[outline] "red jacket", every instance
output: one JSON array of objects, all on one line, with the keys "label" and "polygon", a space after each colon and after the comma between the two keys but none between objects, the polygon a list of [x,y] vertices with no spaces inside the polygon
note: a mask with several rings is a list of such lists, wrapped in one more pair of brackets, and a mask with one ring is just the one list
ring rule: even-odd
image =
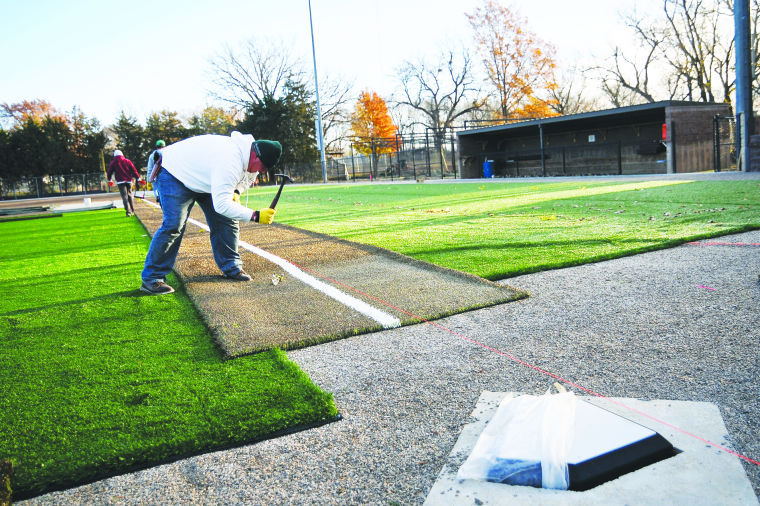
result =
[{"label": "red jacket", "polygon": [[113,174],[117,183],[122,183],[131,182],[133,178],[139,179],[139,174],[132,162],[124,156],[116,156],[110,163],[107,172],[107,180],[110,180]]}]

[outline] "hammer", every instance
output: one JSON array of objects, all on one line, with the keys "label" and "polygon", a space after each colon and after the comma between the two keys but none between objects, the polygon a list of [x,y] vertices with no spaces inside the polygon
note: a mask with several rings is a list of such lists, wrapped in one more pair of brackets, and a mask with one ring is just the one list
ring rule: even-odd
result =
[{"label": "hammer", "polygon": [[286,174],[279,173],[281,174],[275,174],[275,178],[280,177],[282,178],[279,188],[274,198],[269,207],[272,209],[274,209],[279,199],[284,186],[288,182],[292,183],[295,181],[291,177]]}]

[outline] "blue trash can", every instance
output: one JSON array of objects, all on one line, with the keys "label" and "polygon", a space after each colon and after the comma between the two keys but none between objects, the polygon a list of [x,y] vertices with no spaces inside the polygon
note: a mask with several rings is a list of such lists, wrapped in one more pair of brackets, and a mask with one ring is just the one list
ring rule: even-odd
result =
[{"label": "blue trash can", "polygon": [[488,160],[486,159],[483,164],[483,177],[486,178],[492,178],[493,176],[492,168],[493,164],[493,160]]}]

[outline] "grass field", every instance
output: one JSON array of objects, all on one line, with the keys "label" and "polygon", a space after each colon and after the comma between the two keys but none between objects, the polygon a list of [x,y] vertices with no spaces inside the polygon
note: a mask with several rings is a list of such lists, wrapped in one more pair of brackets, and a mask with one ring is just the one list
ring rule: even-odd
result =
[{"label": "grass field", "polygon": [[301,426],[319,425],[338,416],[331,395],[318,389],[304,373],[279,350],[224,362],[193,307],[181,289],[175,296],[149,297],[136,290],[149,240],[138,220],[125,218],[121,210],[68,214],[55,218],[0,223],[3,244],[0,255],[0,460],[13,460],[15,467],[12,488],[16,499],[209,450],[247,443]]},{"label": "grass field", "polygon": [[[149,240],[139,223],[116,210],[69,214],[54,218],[0,223],[4,246],[0,251],[0,386],[0,460],[13,460],[16,468],[13,484],[16,499],[213,449],[250,442],[296,427],[323,423],[338,415],[331,396],[319,389],[279,350],[224,362],[184,292],[168,297],[142,297],[136,288]],[[277,222],[387,248],[433,263],[493,279],[620,256],[760,227],[760,181],[684,182],[567,182],[555,183],[488,183],[295,186],[286,188],[278,207]],[[269,187],[249,191],[250,208],[266,207],[276,189]]]},{"label": "grass field", "polygon": [[[526,273],[608,259],[676,245],[687,241],[717,236],[760,227],[760,181],[740,181],[561,182],[532,183],[371,184],[286,187],[278,207],[277,222],[389,249],[429,262],[491,279],[500,279]],[[267,205],[274,190],[269,187],[251,190],[249,204],[253,209]]]}]

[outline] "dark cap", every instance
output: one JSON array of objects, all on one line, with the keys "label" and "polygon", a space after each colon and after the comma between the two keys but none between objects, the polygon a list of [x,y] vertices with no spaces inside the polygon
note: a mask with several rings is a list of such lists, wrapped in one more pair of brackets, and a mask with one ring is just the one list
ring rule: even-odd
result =
[{"label": "dark cap", "polygon": [[263,140],[259,140],[254,142],[253,146],[258,157],[267,169],[271,169],[276,165],[280,158],[282,151],[282,147],[279,141]]}]

